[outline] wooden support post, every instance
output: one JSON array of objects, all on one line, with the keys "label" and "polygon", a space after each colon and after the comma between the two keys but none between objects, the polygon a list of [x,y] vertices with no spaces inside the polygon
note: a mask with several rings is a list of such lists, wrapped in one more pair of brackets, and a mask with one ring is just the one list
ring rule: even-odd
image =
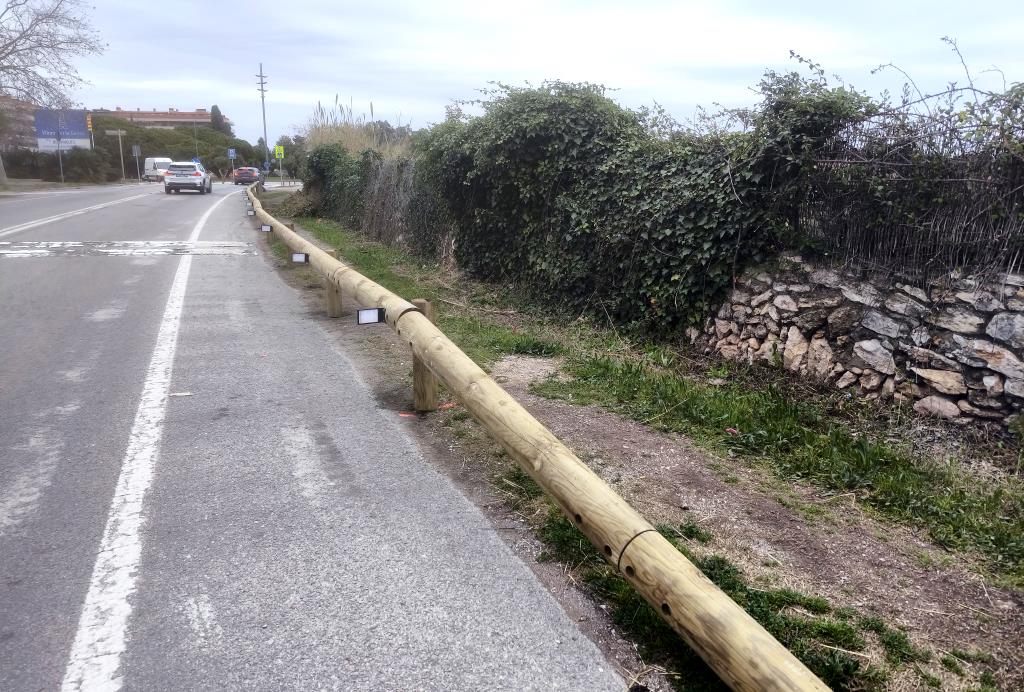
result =
[{"label": "wooden support post", "polygon": [[[436,411],[438,404],[438,380],[420,357],[414,354],[413,359],[413,383],[414,405],[415,410],[421,412]],[[435,320],[435,313],[434,306],[428,301],[424,299],[415,299],[411,301],[432,324]]]},{"label": "wooden support post", "polygon": [[342,295],[338,286],[329,279],[325,278],[326,309],[328,317],[333,318],[341,317],[342,311]]}]

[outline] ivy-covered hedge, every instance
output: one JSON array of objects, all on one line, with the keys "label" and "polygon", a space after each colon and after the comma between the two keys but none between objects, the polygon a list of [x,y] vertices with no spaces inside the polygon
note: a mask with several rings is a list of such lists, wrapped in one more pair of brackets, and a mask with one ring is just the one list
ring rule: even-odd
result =
[{"label": "ivy-covered hedge", "polygon": [[[862,115],[861,100],[843,89],[790,89],[776,79],[761,112],[771,114],[771,122],[755,118],[745,130],[670,131],[659,112],[632,112],[614,103],[598,85],[553,82],[534,88],[499,87],[482,102],[483,115],[471,118],[454,111],[446,121],[414,136],[414,165],[400,167],[413,177],[412,192],[394,206],[401,232],[376,233],[383,238],[399,238],[410,247],[439,255],[450,239],[458,265],[478,278],[514,285],[541,299],[610,316],[617,322],[648,331],[665,332],[703,318],[746,264],[764,259],[790,221],[805,158],[840,125]],[[306,185],[321,200],[322,213],[358,225],[369,194],[374,210],[385,208],[378,198],[405,186],[371,179],[382,170],[379,155],[369,151],[355,157],[336,144],[315,149],[309,157]],[[372,235],[380,212],[366,226]]]}]

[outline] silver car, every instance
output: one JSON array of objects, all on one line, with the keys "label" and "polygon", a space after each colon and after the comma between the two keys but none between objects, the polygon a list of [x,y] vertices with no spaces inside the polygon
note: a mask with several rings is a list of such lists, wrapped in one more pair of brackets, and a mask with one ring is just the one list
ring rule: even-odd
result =
[{"label": "silver car", "polygon": [[201,164],[193,162],[172,162],[164,173],[164,185],[165,193],[169,194],[183,189],[196,190],[202,195],[212,191],[212,176]]}]

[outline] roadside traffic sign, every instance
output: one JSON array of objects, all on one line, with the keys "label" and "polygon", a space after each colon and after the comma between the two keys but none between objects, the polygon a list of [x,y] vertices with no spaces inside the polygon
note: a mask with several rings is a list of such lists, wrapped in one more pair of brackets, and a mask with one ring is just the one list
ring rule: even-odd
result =
[{"label": "roadside traffic sign", "polygon": [[124,130],[117,129],[115,130],[105,130],[105,134],[108,136],[119,136],[126,135],[128,131]]},{"label": "roadside traffic sign", "polygon": [[284,159],[284,149],[283,145],[275,145],[275,159]]},{"label": "roadside traffic sign", "polygon": [[132,155],[137,158],[141,155],[141,149],[139,144],[133,144],[132,147]]},{"label": "roadside traffic sign", "polygon": [[201,161],[199,157],[197,156],[193,157],[192,157],[191,161],[198,164],[199,163],[201,163]]},{"label": "roadside traffic sign", "polygon": [[231,161],[232,160],[236,159],[236,149],[234,148],[229,148],[228,151],[228,157]]}]

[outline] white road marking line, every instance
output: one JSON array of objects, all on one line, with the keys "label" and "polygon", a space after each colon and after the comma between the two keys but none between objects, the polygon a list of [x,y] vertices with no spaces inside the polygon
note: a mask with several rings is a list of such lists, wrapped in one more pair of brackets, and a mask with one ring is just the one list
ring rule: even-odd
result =
[{"label": "white road marking line", "polygon": [[124,315],[127,307],[127,301],[119,299],[110,302],[105,306],[85,316],[86,321],[101,322],[118,319]]},{"label": "white road marking line", "polygon": [[315,506],[319,506],[324,491],[334,485],[324,470],[317,443],[311,431],[300,425],[281,429],[281,436],[285,445],[284,452],[292,461],[292,476],[298,481],[300,493]]},{"label": "white road marking line", "polygon": [[193,242],[177,240],[173,241],[0,241],[0,257],[12,258],[35,257],[100,256],[128,256],[197,254],[202,255],[255,255],[254,243],[234,241],[203,241]]},{"label": "white road marking line", "polygon": [[43,190],[21,191],[10,191],[0,192],[0,197],[48,196],[76,194],[92,194],[103,193],[110,190],[118,190],[136,188],[140,186],[135,184],[128,185],[100,186],[93,187],[65,190]]},{"label": "white road marking line", "polygon": [[223,631],[216,618],[216,612],[209,596],[201,592],[198,596],[187,598],[184,605],[184,610],[190,626],[197,638],[197,643],[201,648],[205,648],[211,644],[217,644],[221,640]]},{"label": "white road marking line", "polygon": [[154,193],[145,193],[111,201],[72,211],[0,229],[0,238],[43,225],[108,207],[137,199],[153,194]]},{"label": "white road marking line", "polygon": [[[91,579],[62,683],[61,690],[117,691],[122,688],[121,659],[126,649],[127,631],[141,558],[142,530],[145,519],[143,503],[152,480],[161,441],[179,329],[192,257],[184,254],[180,259],[163,315],[154,350],[146,375],[140,400]],[[232,195],[228,194],[213,204],[197,222],[189,238],[189,242],[195,242],[213,211]]]},{"label": "white road marking line", "polygon": [[23,470],[21,474],[0,491],[0,535],[6,534],[7,530],[21,523],[36,511],[40,499],[44,491],[51,483],[53,475],[64,451],[64,441],[48,427],[37,431],[24,443],[10,448],[17,458],[22,456],[27,457],[18,464]]}]

